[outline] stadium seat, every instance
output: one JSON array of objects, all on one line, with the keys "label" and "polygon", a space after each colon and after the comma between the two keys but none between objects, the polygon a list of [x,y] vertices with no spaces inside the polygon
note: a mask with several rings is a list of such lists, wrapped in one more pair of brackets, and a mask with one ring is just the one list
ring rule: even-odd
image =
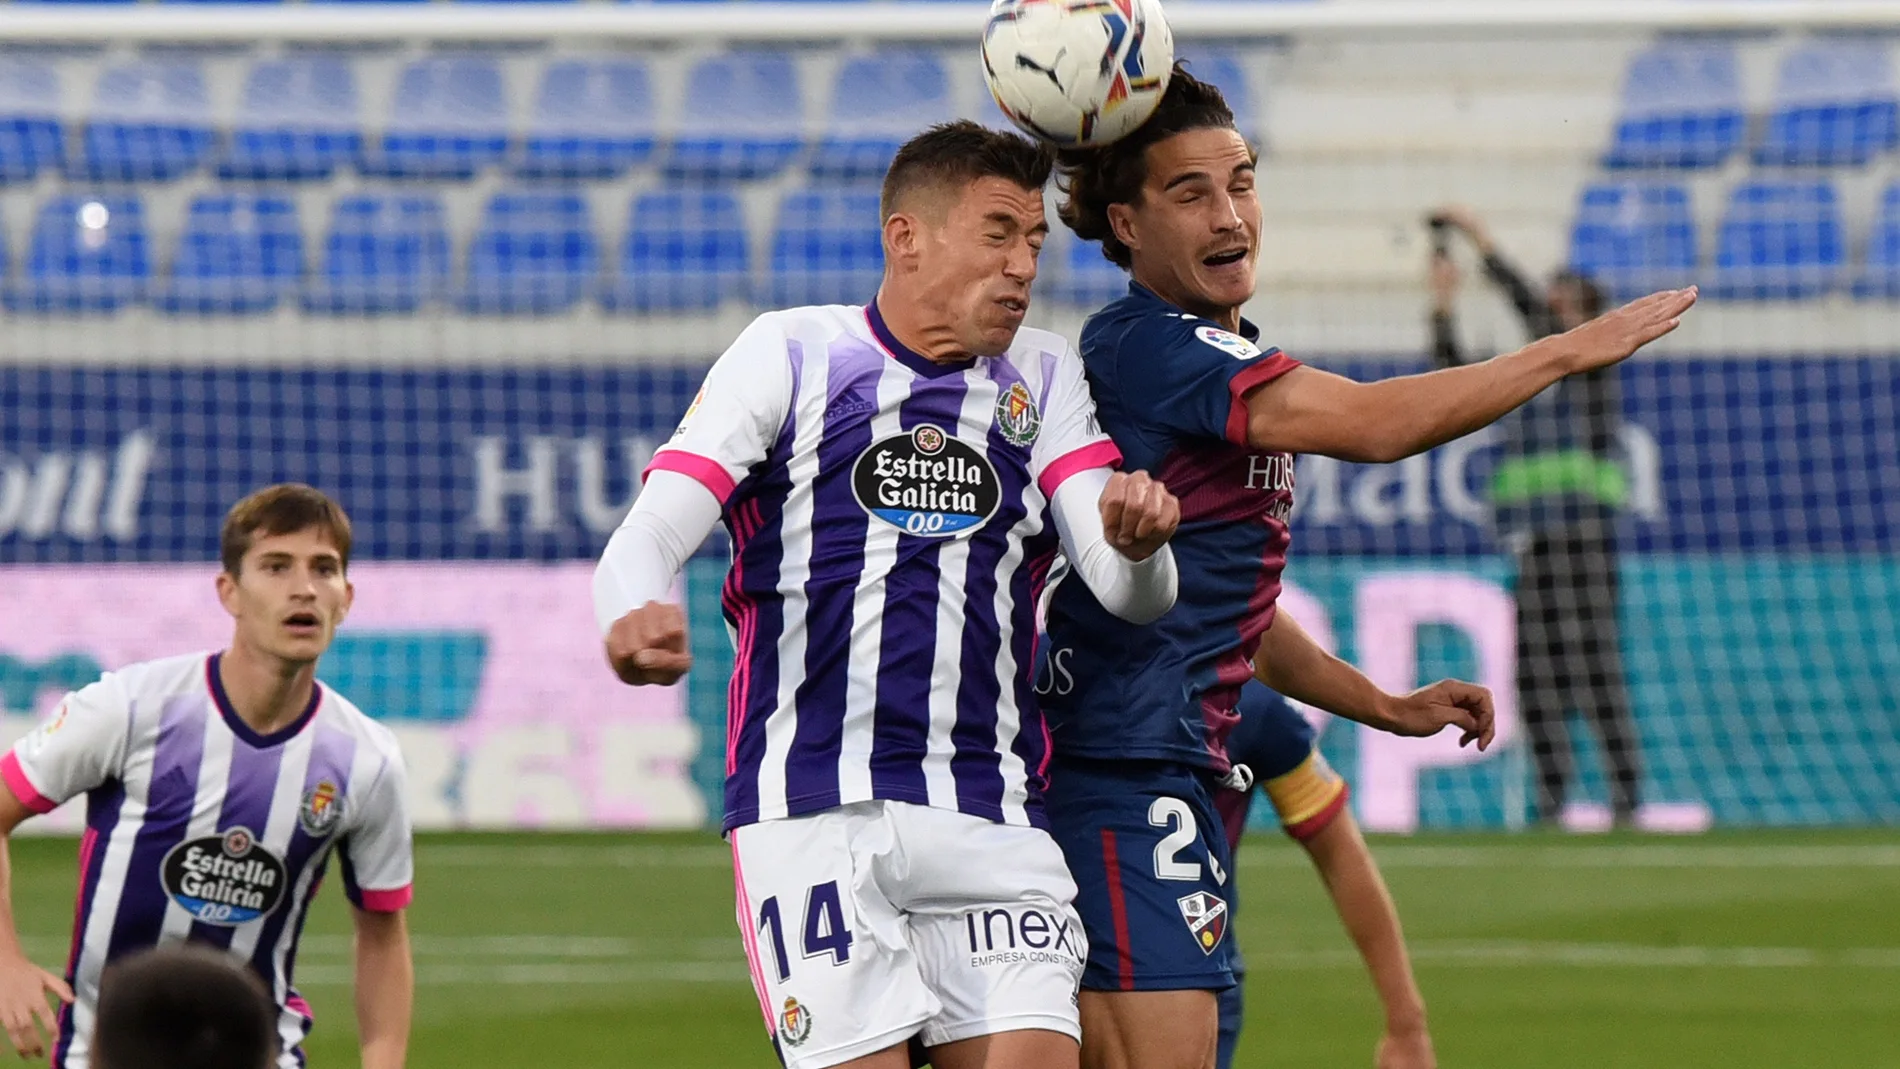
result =
[{"label": "stadium seat", "polygon": [[728,192],[671,190],[646,193],[635,199],[617,273],[602,289],[601,304],[611,312],[629,312],[710,310],[729,300],[746,297],[749,262],[749,237],[738,200]]},{"label": "stadium seat", "polygon": [[228,194],[202,195],[192,202],[168,281],[160,287],[153,303],[162,311],[174,314],[210,315],[255,313],[274,309],[282,297],[295,289],[303,271],[303,237],[294,203],[286,198]]},{"label": "stadium seat", "polygon": [[216,136],[204,74],[196,63],[180,60],[140,60],[108,67],[101,73],[77,158],[68,160],[70,177],[95,181],[168,181],[198,169],[214,145]]},{"label": "stadium seat", "polygon": [[656,104],[646,64],[635,60],[566,60],[548,65],[540,87],[534,113],[515,172],[523,178],[609,178],[624,174],[630,168],[650,161],[656,146],[653,120]]},{"label": "stadium seat", "polygon": [[1664,43],[1635,57],[1627,76],[1612,145],[1603,162],[1611,168],[1706,168],[1720,165],[1738,148],[1746,129],[1737,56],[1732,45],[1709,43]]},{"label": "stadium seat", "polygon": [[473,55],[440,55],[411,62],[402,72],[380,141],[365,144],[358,166],[365,175],[396,178],[465,179],[504,159],[509,145],[505,89],[501,68],[491,57]]},{"label": "stadium seat", "polygon": [[1080,240],[1053,219],[1052,225],[1063,232],[1050,240],[1057,248],[1046,248],[1041,261],[1042,272],[1035,287],[1036,296],[1046,295],[1053,300],[1078,306],[1095,307],[1128,293],[1129,276],[1104,256],[1099,243]]},{"label": "stadium seat", "polygon": [[801,84],[791,55],[773,51],[735,51],[703,58],[688,71],[681,109],[682,121],[663,164],[666,175],[674,181],[753,179],[771,177],[783,171],[803,148],[804,111]]},{"label": "stadium seat", "polygon": [[1773,107],[1754,155],[1755,163],[1766,165],[1862,165],[1900,142],[1900,116],[1888,43],[1883,40],[1822,40],[1809,41],[1790,50],[1783,59]]},{"label": "stadium seat", "polygon": [[1623,182],[1593,185],[1584,190],[1571,237],[1570,268],[1597,281],[1614,300],[1623,301],[1660,289],[1687,285],[1696,278],[1697,236],[1688,191],[1679,184]]},{"label": "stadium seat", "polygon": [[1815,297],[1833,290],[1845,258],[1843,229],[1835,189],[1827,182],[1745,182],[1733,192],[1719,232],[1714,297],[1732,300],[1779,300]]},{"label": "stadium seat", "polygon": [[335,55],[259,61],[249,72],[228,147],[217,171],[223,179],[298,180],[327,178],[362,151],[357,87],[350,63]]},{"label": "stadium seat", "polygon": [[333,315],[411,313],[438,298],[445,289],[449,272],[449,241],[441,202],[431,195],[358,195],[341,198],[335,206],[331,230],[325,239],[323,262],[303,297],[305,311]]},{"label": "stadium seat", "polygon": [[877,192],[834,189],[800,189],[785,196],[773,235],[770,258],[769,302],[777,307],[816,304],[865,304],[873,298],[881,280],[883,266]]},{"label": "stadium seat", "polygon": [[1248,138],[1258,135],[1256,124],[1258,114],[1250,82],[1239,59],[1231,53],[1194,48],[1181,54],[1188,62],[1188,69],[1194,76],[1218,88],[1234,114],[1237,128]]},{"label": "stadium seat", "polygon": [[947,75],[937,55],[920,51],[890,51],[852,58],[843,64],[836,79],[828,126],[813,155],[809,168],[814,178],[876,181],[882,177],[902,141],[930,125],[955,118]]},{"label": "stadium seat", "polygon": [[0,183],[31,181],[44,169],[58,170],[64,167],[64,127],[61,121],[61,91],[58,71],[53,65],[24,57],[10,57],[0,65]]},{"label": "stadium seat", "polygon": [[53,313],[112,312],[127,304],[143,301],[151,274],[143,206],[136,197],[121,195],[64,195],[53,198],[39,211],[25,268],[5,292],[5,306],[12,312]]},{"label": "stadium seat", "polygon": [[1863,272],[1853,285],[1853,295],[1860,299],[1900,300],[1900,182],[1887,187],[1882,196],[1878,213],[1868,242]]},{"label": "stadium seat", "polygon": [[467,278],[458,304],[471,314],[547,314],[567,310],[592,289],[598,274],[599,250],[584,195],[570,192],[515,192],[500,192],[490,200],[469,249]]}]

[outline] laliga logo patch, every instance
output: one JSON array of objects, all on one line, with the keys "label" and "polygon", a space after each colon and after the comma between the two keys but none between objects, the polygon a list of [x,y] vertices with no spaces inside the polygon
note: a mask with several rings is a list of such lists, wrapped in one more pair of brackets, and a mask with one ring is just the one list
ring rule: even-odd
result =
[{"label": "laliga logo patch", "polygon": [[1178,905],[1190,931],[1205,955],[1210,955],[1220,942],[1227,928],[1228,907],[1223,899],[1205,892],[1197,892],[1178,899]]},{"label": "laliga logo patch", "polygon": [[284,864],[256,841],[252,831],[240,826],[218,835],[186,841],[173,848],[161,861],[160,882],[170,897],[199,922],[232,928],[270,914],[283,898],[288,876]]},{"label": "laliga logo patch", "polygon": [[321,839],[329,835],[336,827],[342,816],[343,806],[337,785],[329,779],[323,779],[304,793],[299,812],[299,824],[310,837]]},{"label": "laliga logo patch", "polygon": [[1000,480],[985,455],[933,425],[921,424],[908,433],[890,436],[872,444],[855,462],[851,482],[856,500],[866,512],[910,535],[932,538],[951,538],[972,532],[993,516],[1001,502]]},{"label": "laliga logo patch", "polygon": [[705,395],[705,386],[702,385],[682,417],[673,436],[675,440],[684,435],[692,418],[699,409]]},{"label": "laliga logo patch", "polygon": [[1195,335],[1201,341],[1226,353],[1239,360],[1249,360],[1262,355],[1262,350],[1239,335],[1210,325],[1206,325],[1195,328]]},{"label": "laliga logo patch", "polygon": [[787,997],[779,1021],[779,1033],[781,1038],[787,1045],[795,1047],[801,1045],[809,1036],[813,1022],[812,1013],[794,998]]},{"label": "laliga logo patch", "polygon": [[1012,444],[1022,447],[1030,446],[1038,436],[1040,427],[1040,416],[1038,408],[1026,387],[1018,381],[1000,396],[995,416],[999,428],[1004,438]]}]

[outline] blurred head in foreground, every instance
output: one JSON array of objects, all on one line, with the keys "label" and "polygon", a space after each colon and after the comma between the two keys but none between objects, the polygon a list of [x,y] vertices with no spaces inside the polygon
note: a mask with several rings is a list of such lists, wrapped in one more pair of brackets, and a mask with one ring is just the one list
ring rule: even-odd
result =
[{"label": "blurred head in foreground", "polygon": [[1127,137],[1103,147],[1062,152],[1059,161],[1060,217],[1081,238],[1100,242],[1105,256],[1163,299],[1184,310],[1219,322],[1232,318],[1254,292],[1262,212],[1255,188],[1256,153],[1237,129],[1233,113],[1217,88],[1195,78],[1179,63],[1154,114]]},{"label": "blurred head in foreground", "polygon": [[94,1069],[269,1069],[277,1059],[276,1011],[260,980],[244,965],[216,949],[180,943],[131,954],[108,967],[101,980],[92,1050]]},{"label": "blurred head in foreground", "polygon": [[932,127],[900,146],[882,184],[880,209],[885,266],[879,306],[888,321],[902,318],[933,356],[941,354],[995,356],[1006,352],[1026,314],[1040,250],[1048,231],[1042,195],[1053,166],[1053,151],[1024,137],[962,120]]}]

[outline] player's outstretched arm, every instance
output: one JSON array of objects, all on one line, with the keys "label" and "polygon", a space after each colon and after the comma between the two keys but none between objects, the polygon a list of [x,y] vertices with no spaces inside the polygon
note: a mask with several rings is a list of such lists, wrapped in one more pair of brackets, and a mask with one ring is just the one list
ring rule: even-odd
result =
[{"label": "player's outstretched arm", "polygon": [[1562,378],[1613,365],[1678,327],[1681,317],[1698,299],[1695,287],[1653,294],[1577,327],[1489,361],[1363,384],[1310,367],[1298,367],[1247,395],[1247,439],[1252,448],[1293,453],[1314,453],[1357,462],[1390,462],[1414,455],[1487,426]]},{"label": "player's outstretched arm", "polygon": [[1402,696],[1384,692],[1355,667],[1320,647],[1283,608],[1278,610],[1255,655],[1255,677],[1288,698],[1394,734],[1418,737],[1430,736],[1449,726],[1461,731],[1460,746],[1476,742],[1481,750],[1488,748],[1495,734],[1494,709],[1490,692],[1478,685],[1447,679]]},{"label": "player's outstretched arm", "polygon": [[404,1069],[411,1026],[414,980],[405,911],[381,912],[352,908],[355,936],[355,1004],[360,1036],[362,1069]]},{"label": "player's outstretched arm", "polygon": [[712,492],[695,479],[674,471],[654,470],[625,520],[610,541],[595,574],[594,599],[597,621],[604,634],[607,658],[618,678],[631,685],[673,684],[691,667],[684,614],[678,605],[670,603],[673,586],[687,558],[705,539],[719,519],[722,506]]},{"label": "player's outstretched arm", "polygon": [[1063,481],[1051,500],[1051,509],[1063,550],[1075,571],[1106,610],[1132,623],[1145,624],[1159,618],[1173,606],[1178,588],[1177,567],[1167,544],[1181,520],[1178,501],[1158,482],[1144,472],[1122,473],[1097,468],[1078,472]]},{"label": "player's outstretched arm", "polygon": [[1376,1055],[1376,1069],[1435,1069],[1436,1061],[1428,1029],[1424,1001],[1414,977],[1397,911],[1379,870],[1349,809],[1343,810],[1320,831],[1299,841],[1309,854],[1344,925],[1368,968],[1384,1008],[1386,1024]]},{"label": "player's outstretched arm", "polygon": [[57,1034],[56,1018],[47,998],[49,994],[63,1002],[73,1002],[74,994],[63,979],[31,963],[20,944],[11,903],[10,838],[12,831],[32,813],[5,782],[0,782],[0,1024],[22,1058],[45,1057],[47,1040]]}]

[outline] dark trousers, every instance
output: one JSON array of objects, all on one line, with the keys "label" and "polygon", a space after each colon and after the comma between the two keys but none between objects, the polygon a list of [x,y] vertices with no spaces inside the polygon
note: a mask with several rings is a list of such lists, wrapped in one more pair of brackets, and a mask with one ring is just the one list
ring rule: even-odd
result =
[{"label": "dark trousers", "polygon": [[1639,746],[1625,684],[1617,612],[1619,600],[1614,535],[1605,527],[1590,523],[1575,529],[1538,533],[1520,553],[1517,586],[1517,682],[1521,712],[1531,743],[1538,783],[1535,812],[1541,821],[1558,817],[1574,770],[1566,717],[1574,711],[1596,727],[1605,750],[1613,811],[1619,822],[1628,822],[1637,805],[1640,770]]}]

